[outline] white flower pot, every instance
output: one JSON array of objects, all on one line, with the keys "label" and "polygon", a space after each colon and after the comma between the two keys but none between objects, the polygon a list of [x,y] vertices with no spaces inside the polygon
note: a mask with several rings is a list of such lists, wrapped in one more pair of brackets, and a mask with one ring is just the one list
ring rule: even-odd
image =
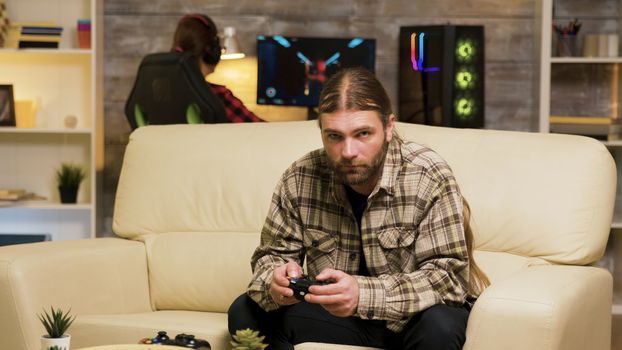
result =
[{"label": "white flower pot", "polygon": [[47,336],[42,336],[41,339],[41,350],[48,350],[53,347],[56,346],[61,350],[70,350],[70,339],[71,339],[70,335],[66,334],[63,337],[59,338],[50,338]]}]

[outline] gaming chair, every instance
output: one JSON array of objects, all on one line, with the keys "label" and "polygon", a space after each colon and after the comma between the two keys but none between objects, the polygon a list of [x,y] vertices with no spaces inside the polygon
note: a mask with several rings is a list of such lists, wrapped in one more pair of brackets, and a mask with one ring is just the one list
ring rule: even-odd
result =
[{"label": "gaming chair", "polygon": [[150,54],[144,57],[140,64],[134,85],[125,106],[125,114],[132,129],[145,125],[170,124],[223,123],[228,122],[224,106],[218,97],[214,95],[201,73],[196,57],[190,52],[167,52]]}]

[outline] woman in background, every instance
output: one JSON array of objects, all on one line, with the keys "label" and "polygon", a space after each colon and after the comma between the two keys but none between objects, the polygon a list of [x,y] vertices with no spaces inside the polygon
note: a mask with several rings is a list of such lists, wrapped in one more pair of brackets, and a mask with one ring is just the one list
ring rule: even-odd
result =
[{"label": "woman in background", "polygon": [[[208,16],[200,14],[190,14],[181,18],[178,23],[174,36],[172,51],[191,52],[198,58],[201,72],[205,77],[213,72],[220,59],[222,49],[220,45],[217,28],[215,24]],[[227,118],[230,122],[236,123],[241,122],[260,122],[264,121],[245,107],[242,101],[235,97],[227,87],[207,82],[210,86],[213,92],[222,102],[225,107]]]}]

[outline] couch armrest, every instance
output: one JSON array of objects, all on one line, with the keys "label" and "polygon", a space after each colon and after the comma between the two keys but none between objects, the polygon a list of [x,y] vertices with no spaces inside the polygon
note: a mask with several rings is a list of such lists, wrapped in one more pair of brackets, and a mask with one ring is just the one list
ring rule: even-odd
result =
[{"label": "couch armrest", "polygon": [[535,349],[603,349],[610,349],[611,332],[612,276],[607,270],[589,266],[556,266],[538,266],[526,268],[492,285],[483,293],[475,304],[470,316],[467,331],[467,339],[464,349],[490,350]]},{"label": "couch armrest", "polygon": [[140,312],[150,311],[147,265],[145,250],[143,243],[117,238],[103,238],[83,240],[50,242],[0,247],[0,320],[0,338],[4,348],[15,350],[38,349],[40,336],[45,332],[36,315],[41,312],[43,307],[47,308],[51,306],[69,309],[76,315],[97,313],[102,314]]}]

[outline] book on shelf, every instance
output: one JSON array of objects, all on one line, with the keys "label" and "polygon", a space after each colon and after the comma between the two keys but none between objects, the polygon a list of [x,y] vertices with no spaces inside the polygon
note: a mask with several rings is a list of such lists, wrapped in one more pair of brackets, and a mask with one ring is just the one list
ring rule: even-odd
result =
[{"label": "book on shelf", "polygon": [[61,39],[61,37],[60,36],[38,35],[25,35],[23,34],[19,36],[20,43],[22,41],[44,42],[52,42],[59,43]]},{"label": "book on shelf", "polygon": [[9,203],[14,203],[19,201],[42,200],[46,200],[47,198],[28,191],[24,189],[0,189],[0,205],[12,205]]},{"label": "book on shelf", "polygon": [[16,21],[11,23],[16,26],[17,26],[21,29],[22,28],[48,28],[53,30],[62,31],[63,27],[59,25],[55,22],[39,21]]},{"label": "book on shelf", "polygon": [[18,46],[18,48],[58,48],[59,44],[59,42],[49,41],[26,41],[20,40]]},{"label": "book on shelf", "polygon": [[37,26],[31,26],[33,25],[26,26],[22,25],[20,31],[22,35],[32,34],[33,35],[52,35],[59,36],[62,34],[63,28],[58,26],[49,26],[45,25]]},{"label": "book on shelf", "polygon": [[592,116],[550,116],[550,131],[554,133],[574,134],[592,137],[603,140],[613,141],[622,139],[622,124],[619,118]]},{"label": "book on shelf", "polygon": [[9,201],[14,201],[22,199],[30,195],[30,193],[23,189],[0,189],[0,200]]}]

